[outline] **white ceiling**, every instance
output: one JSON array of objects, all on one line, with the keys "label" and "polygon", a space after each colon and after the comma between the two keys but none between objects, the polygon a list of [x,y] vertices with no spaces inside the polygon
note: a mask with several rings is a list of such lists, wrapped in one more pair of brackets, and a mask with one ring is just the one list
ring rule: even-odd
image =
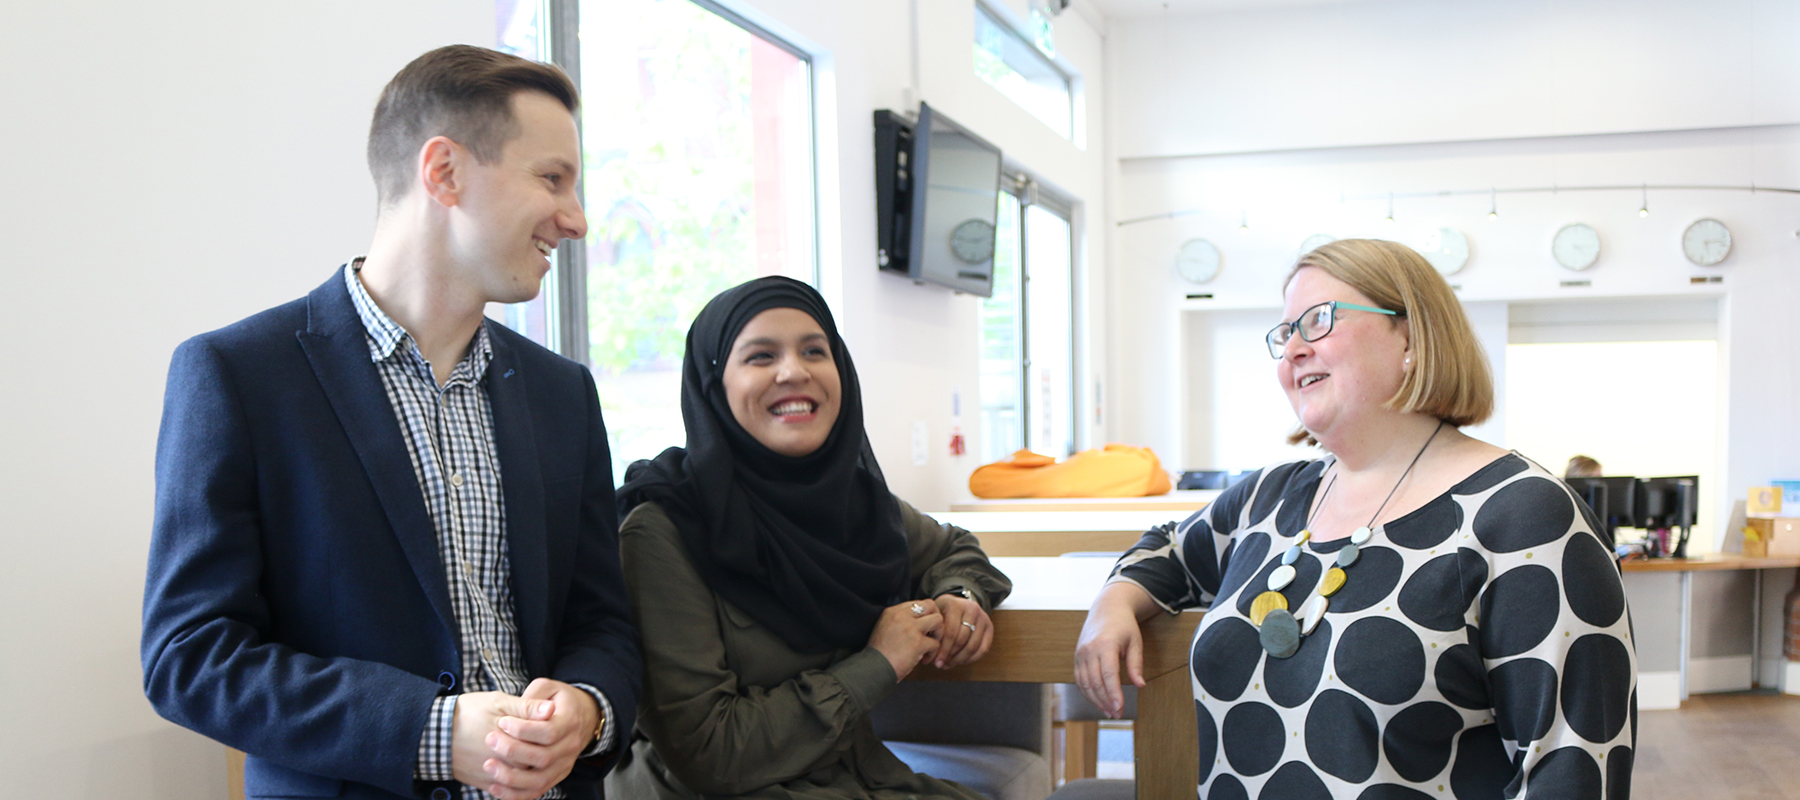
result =
[{"label": "white ceiling", "polygon": [[1370,0],[1073,0],[1075,4],[1088,5],[1107,18],[1138,18],[1266,8],[1334,5],[1355,2],[1370,2]]}]

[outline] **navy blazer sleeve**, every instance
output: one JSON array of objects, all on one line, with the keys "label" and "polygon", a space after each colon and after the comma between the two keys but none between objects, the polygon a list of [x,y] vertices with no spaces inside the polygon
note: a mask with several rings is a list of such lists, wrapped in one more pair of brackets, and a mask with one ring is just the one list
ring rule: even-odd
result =
[{"label": "navy blazer sleeve", "polygon": [[[156,511],[148,571],[141,650],[146,696],[164,717],[226,744],[306,773],[371,784],[400,795],[413,794],[412,770],[423,725],[440,686],[433,680],[379,661],[310,655],[271,639],[271,614],[266,577],[258,463],[248,411],[226,358],[203,336],[179,347],[170,370],[156,458]],[[333,602],[323,593],[314,602]]]},{"label": "navy blazer sleeve", "polygon": [[[642,688],[642,664],[640,644],[622,578],[617,515],[611,469],[611,459],[596,388],[590,373],[581,369],[587,422],[586,459],[582,490],[577,560],[566,604],[567,614],[558,636],[552,677],[568,683],[586,683],[603,692],[612,706],[614,733],[612,755],[622,752],[628,742]],[[576,766],[579,774],[598,780],[614,759],[605,754],[594,763]]]}]

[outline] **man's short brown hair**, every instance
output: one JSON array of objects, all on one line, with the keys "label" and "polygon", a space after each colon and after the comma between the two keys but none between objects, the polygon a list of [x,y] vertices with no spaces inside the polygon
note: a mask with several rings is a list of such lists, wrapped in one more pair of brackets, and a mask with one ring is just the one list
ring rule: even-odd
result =
[{"label": "man's short brown hair", "polygon": [[373,116],[367,150],[369,168],[377,186],[379,203],[383,208],[405,196],[414,179],[419,149],[431,138],[442,135],[470,150],[481,163],[498,161],[505,143],[520,133],[511,109],[511,98],[520,91],[538,91],[556,99],[573,114],[579,106],[578,92],[572,80],[558,67],[471,45],[450,45],[422,54],[397,73],[383,90]]},{"label": "man's short brown hair", "polygon": [[[1493,413],[1493,382],[1485,353],[1457,297],[1439,272],[1413,249],[1387,240],[1347,239],[1326,244],[1302,256],[1283,283],[1284,289],[1302,268],[1316,268],[1354,288],[1378,306],[1401,314],[1389,319],[1408,328],[1412,363],[1398,391],[1385,405],[1392,410],[1429,415],[1457,428],[1485,421]],[[1289,444],[1318,444],[1302,426],[1289,435]]]}]

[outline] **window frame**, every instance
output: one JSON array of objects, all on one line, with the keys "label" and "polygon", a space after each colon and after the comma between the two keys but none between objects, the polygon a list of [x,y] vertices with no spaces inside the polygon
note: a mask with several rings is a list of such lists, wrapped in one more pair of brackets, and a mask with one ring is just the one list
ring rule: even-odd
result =
[{"label": "window frame", "polygon": [[[551,350],[592,369],[589,342],[586,239],[559,241],[545,285],[545,324],[547,345]],[[806,63],[807,161],[811,177],[808,188],[811,202],[810,285],[821,289],[822,274],[821,201],[819,150],[819,64],[816,56],[717,0],[683,0],[715,15]],[[540,57],[564,70],[580,92],[581,70],[579,33],[581,0],[536,0],[546,29],[539,42],[548,42],[548,53],[540,53]],[[576,196],[585,198],[585,178],[577,176]],[[582,137],[583,118],[576,114],[577,138]]]},{"label": "window frame", "polygon": [[[1086,432],[1081,424],[1085,397],[1081,392],[1083,351],[1080,332],[1077,247],[1077,201],[1045,188],[1028,173],[1014,169],[1002,171],[1001,193],[1015,198],[1019,206],[1018,242],[1019,262],[1016,279],[1018,353],[1014,363],[1019,381],[1016,389],[1019,405],[1017,412],[1018,438],[1024,448],[1043,453],[1035,448],[1044,444],[1034,441],[1031,388],[1033,359],[1031,352],[1032,328],[1030,311],[1032,259],[1029,208],[1037,206],[1061,219],[1068,226],[1069,236],[1067,244],[1069,295],[1068,321],[1069,337],[1068,391],[1070,400],[1070,418],[1066,420],[1069,430],[1069,446],[1078,452],[1085,443]],[[1047,453],[1058,458],[1067,454]]]},{"label": "window frame", "polygon": [[[1081,75],[1061,54],[1045,53],[1036,43],[1010,10],[991,0],[975,0],[974,15],[985,16],[1006,35],[1038,58],[1061,78],[1067,98],[1069,118],[1065,122],[1067,133],[1052,127],[1052,132],[1079,147],[1085,147],[1085,140],[1083,84]],[[1049,127],[1051,123],[1039,117],[1022,103],[977,75],[979,79],[1022,110]],[[980,47],[978,37],[973,45]]]}]

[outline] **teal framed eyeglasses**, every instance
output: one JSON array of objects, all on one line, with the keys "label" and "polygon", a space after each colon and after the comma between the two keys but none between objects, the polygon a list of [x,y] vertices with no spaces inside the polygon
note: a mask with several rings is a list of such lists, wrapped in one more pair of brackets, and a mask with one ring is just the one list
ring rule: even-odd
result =
[{"label": "teal framed eyeglasses", "polygon": [[1336,301],[1329,301],[1307,308],[1295,321],[1279,323],[1268,332],[1265,338],[1271,356],[1276,359],[1282,359],[1287,342],[1297,333],[1305,342],[1315,342],[1330,334],[1334,327],[1338,309],[1350,309],[1404,318],[1405,314],[1392,310]]}]

